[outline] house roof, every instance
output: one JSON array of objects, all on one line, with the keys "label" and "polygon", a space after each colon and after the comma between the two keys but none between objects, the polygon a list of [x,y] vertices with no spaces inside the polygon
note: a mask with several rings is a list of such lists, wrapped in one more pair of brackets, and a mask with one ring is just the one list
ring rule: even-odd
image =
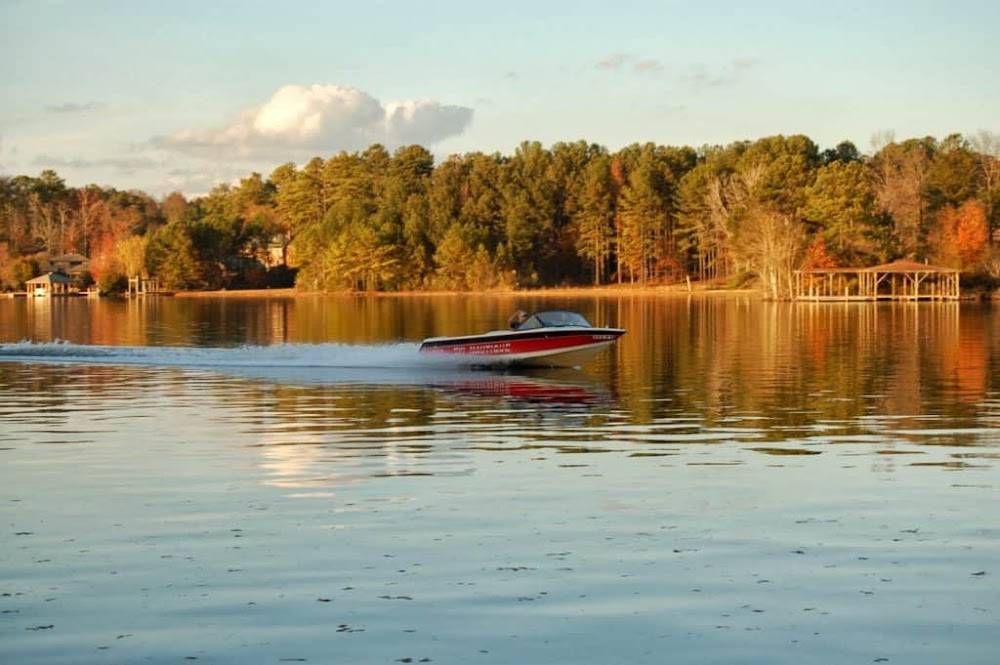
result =
[{"label": "house roof", "polygon": [[50,257],[49,261],[53,263],[83,263],[89,261],[89,258],[79,253],[69,253]]}]

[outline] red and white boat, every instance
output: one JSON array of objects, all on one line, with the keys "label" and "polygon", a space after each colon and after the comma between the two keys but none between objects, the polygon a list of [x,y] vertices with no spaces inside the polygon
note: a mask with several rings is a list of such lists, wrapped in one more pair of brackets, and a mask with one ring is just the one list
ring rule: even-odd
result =
[{"label": "red and white boat", "polygon": [[476,366],[555,367],[577,367],[611,345],[626,332],[622,329],[616,328],[593,327],[580,313],[564,311],[542,311],[529,316],[515,328],[488,332],[477,335],[446,337],[425,338],[419,350],[424,353],[455,354],[468,357],[470,364]]}]

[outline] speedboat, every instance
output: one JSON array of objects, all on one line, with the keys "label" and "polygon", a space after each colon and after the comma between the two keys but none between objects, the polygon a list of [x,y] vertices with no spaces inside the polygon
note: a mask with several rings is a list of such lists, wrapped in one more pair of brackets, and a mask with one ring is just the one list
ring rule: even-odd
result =
[{"label": "speedboat", "polygon": [[482,367],[578,367],[612,344],[626,332],[618,328],[593,327],[580,313],[565,311],[542,311],[527,317],[521,323],[512,323],[512,329],[492,331],[477,335],[426,338],[419,349],[423,353],[453,354],[466,357],[471,365]]}]

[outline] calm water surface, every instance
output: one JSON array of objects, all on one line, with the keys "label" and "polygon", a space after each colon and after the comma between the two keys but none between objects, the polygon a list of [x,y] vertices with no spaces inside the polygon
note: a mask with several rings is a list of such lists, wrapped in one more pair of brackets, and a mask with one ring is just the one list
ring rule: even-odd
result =
[{"label": "calm water surface", "polygon": [[[748,297],[592,298],[425,297],[403,298],[0,300],[0,662],[7,663],[858,663],[997,663],[1000,643],[1000,313],[980,304],[774,304]],[[578,371],[473,372],[444,359],[429,361],[416,354],[421,337],[491,330],[517,306],[575,308],[594,322],[628,329],[618,346]]]}]

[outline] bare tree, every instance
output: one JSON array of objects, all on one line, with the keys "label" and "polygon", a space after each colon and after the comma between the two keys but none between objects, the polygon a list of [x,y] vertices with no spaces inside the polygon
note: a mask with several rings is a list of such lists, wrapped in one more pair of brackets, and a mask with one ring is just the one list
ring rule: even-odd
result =
[{"label": "bare tree", "polygon": [[930,148],[924,141],[911,140],[901,144],[889,143],[872,159],[872,170],[877,200],[881,208],[890,215],[893,221],[894,238],[899,254],[915,260],[923,249],[926,221],[924,193],[931,161]]},{"label": "bare tree", "polygon": [[761,280],[769,297],[773,299],[782,299],[790,297],[794,283],[794,271],[799,267],[805,251],[807,240],[803,224],[789,215],[771,209],[754,206],[746,215],[736,240],[737,248],[752,270]]},{"label": "bare tree", "polygon": [[77,200],[78,204],[76,215],[79,224],[81,240],[80,249],[84,255],[89,256],[91,249],[91,240],[103,217],[106,213],[106,205],[101,195],[100,190],[95,187],[87,187],[77,191]]},{"label": "bare tree", "polygon": [[969,141],[976,151],[983,177],[985,190],[983,200],[987,221],[990,226],[990,235],[991,239],[996,230],[994,218],[994,190],[1000,183],[1000,135],[983,130],[978,133]]},{"label": "bare tree", "polygon": [[51,254],[56,253],[59,246],[61,231],[60,218],[53,204],[44,202],[38,192],[31,192],[28,196],[33,239],[41,243],[45,251]]},{"label": "bare tree", "polygon": [[762,162],[735,173],[715,175],[709,180],[705,200],[705,206],[708,212],[706,220],[708,227],[707,234],[720,249],[727,272],[751,269],[750,264],[735,241],[746,218],[748,213],[754,207],[754,198],[763,179],[766,167]]},{"label": "bare tree", "polygon": [[781,213],[772,205],[765,202],[764,188],[768,169],[766,161],[762,160],[744,166],[739,172],[716,175],[709,180],[705,198],[708,219],[720,243],[729,251],[729,259],[734,269],[754,273],[759,277],[771,298],[778,299],[788,297],[791,292],[794,271],[798,266],[806,248],[806,235],[803,225],[790,215]]},{"label": "bare tree", "polygon": [[869,141],[873,154],[876,154],[889,145],[895,143],[895,132],[892,130],[879,130],[872,134]]}]

